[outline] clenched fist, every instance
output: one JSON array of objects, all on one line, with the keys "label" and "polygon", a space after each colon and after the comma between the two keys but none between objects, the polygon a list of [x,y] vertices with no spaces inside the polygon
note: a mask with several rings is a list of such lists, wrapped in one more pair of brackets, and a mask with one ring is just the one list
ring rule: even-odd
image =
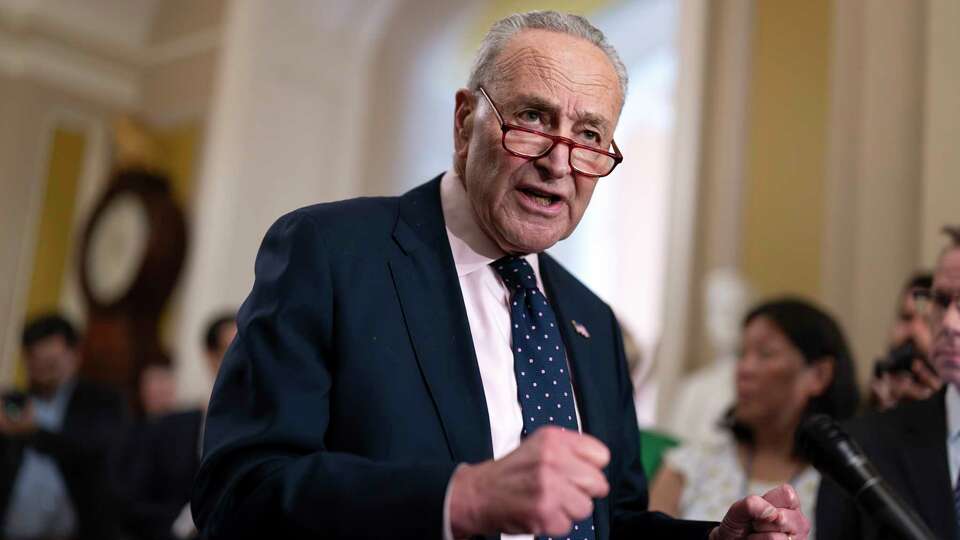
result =
[{"label": "clenched fist", "polygon": [[599,440],[588,435],[553,427],[543,427],[524,440],[518,448],[499,460],[461,466],[453,475],[450,494],[450,522],[454,538],[462,538],[477,534],[501,533],[559,536],[568,532],[574,523],[589,516],[593,510],[593,499],[605,497],[610,490],[602,470],[610,460],[610,452]]},{"label": "clenched fist", "polygon": [[713,530],[709,540],[807,540],[810,527],[809,520],[801,513],[799,499],[794,489],[788,485],[783,485],[768,492],[761,497],[753,495],[734,503],[728,511],[720,526]]}]

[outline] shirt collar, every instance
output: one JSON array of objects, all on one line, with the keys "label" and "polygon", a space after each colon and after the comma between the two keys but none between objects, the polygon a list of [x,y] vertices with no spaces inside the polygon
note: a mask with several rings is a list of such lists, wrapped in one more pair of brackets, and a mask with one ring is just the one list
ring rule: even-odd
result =
[{"label": "shirt collar", "polygon": [[953,384],[948,384],[945,401],[947,422],[947,433],[948,441],[957,439],[960,435],[960,393]]},{"label": "shirt collar", "polygon": [[72,377],[60,385],[53,395],[45,399],[36,396],[32,396],[32,400],[34,407],[35,421],[37,425],[49,431],[58,432],[62,425],[68,404],[74,392],[77,382],[76,377]]},{"label": "shirt collar", "polygon": [[[441,205],[448,238],[458,275],[463,276],[484,268],[505,254],[486,234],[479,226],[462,181],[458,174],[451,169],[443,175],[440,185]],[[539,262],[537,254],[529,254],[524,256],[539,280]]]}]

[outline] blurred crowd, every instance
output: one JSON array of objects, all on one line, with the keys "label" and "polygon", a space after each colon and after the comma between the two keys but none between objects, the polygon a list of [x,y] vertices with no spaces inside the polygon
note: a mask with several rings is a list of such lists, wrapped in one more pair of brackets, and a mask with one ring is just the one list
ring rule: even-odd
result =
[{"label": "blurred crowd", "polygon": [[[951,497],[940,505],[923,503],[935,485],[917,489],[908,476],[928,474],[911,470],[898,477],[898,452],[921,463],[931,456],[942,490],[952,491],[960,460],[943,458],[960,422],[960,396],[949,383],[960,382],[955,360],[960,336],[960,229],[947,227],[948,242],[931,273],[917,273],[906,280],[893,307],[886,354],[876,360],[864,400],[857,388],[855,362],[840,323],[812,300],[785,296],[751,304],[748,286],[729,273],[716,274],[707,285],[707,326],[719,359],[685,379],[667,405],[665,430],[643,430],[643,461],[652,482],[650,507],[681,518],[717,521],[732,501],[783,483],[792,484],[815,528],[811,538],[884,538],[841,490],[818,474],[797,442],[796,431],[806,417],[820,413],[845,421],[889,480],[929,523],[945,522],[948,531],[957,524]],[[132,406],[121,393],[79,376],[81,335],[69,320],[53,312],[28,321],[22,335],[26,390],[4,392],[0,421],[0,538],[15,540],[95,539],[168,540],[196,537],[188,502],[202,447],[204,410],[178,410],[174,373],[170,365],[147,365],[139,378],[139,403]],[[233,313],[213,318],[201,336],[210,369],[214,374],[237,331]],[[650,367],[634,361],[630,367],[650,376]],[[911,430],[919,430],[928,435],[930,449]]]},{"label": "blurred crowd", "polygon": [[[196,532],[189,509],[189,497],[200,458],[204,413],[203,409],[177,409],[175,377],[171,365],[146,365],[139,378],[139,403],[132,403],[117,389],[88,380],[79,374],[81,337],[74,325],[60,314],[49,313],[28,321],[22,335],[22,351],[27,383],[25,392],[9,390],[3,394],[0,428],[0,538],[8,540],[66,540],[70,539],[127,540],[170,540],[196,537]],[[209,368],[215,373],[237,330],[232,313],[211,320],[202,338]]]},{"label": "blurred crowd", "polygon": [[[956,388],[960,346],[960,228],[945,227],[948,243],[938,258],[933,274],[922,272],[908,278],[897,295],[884,356],[875,360],[866,398],[861,401],[855,378],[855,363],[840,324],[812,301],[796,298],[766,300],[750,308],[741,323],[733,361],[721,360],[687,379],[678,392],[681,420],[668,424],[673,433],[661,460],[647,472],[653,476],[650,507],[675,516],[717,521],[730,502],[786,482],[796,489],[805,515],[811,517],[811,539],[896,538],[895,533],[881,527],[875,517],[864,514],[851,497],[830,479],[821,478],[796,436],[806,417],[822,413],[842,421],[889,484],[921,517],[939,538],[953,538],[957,532],[958,473],[960,466],[960,400]],[[736,287],[732,293],[722,296],[720,313],[729,311],[729,299],[745,297]],[[726,340],[715,337],[723,354]]]}]

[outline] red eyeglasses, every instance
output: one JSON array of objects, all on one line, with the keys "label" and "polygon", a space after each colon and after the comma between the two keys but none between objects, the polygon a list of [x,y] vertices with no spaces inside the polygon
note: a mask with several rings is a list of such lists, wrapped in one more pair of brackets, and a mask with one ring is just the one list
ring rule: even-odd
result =
[{"label": "red eyeglasses", "polygon": [[569,163],[573,170],[583,175],[598,177],[608,176],[624,159],[615,141],[610,140],[614,154],[595,147],[582,144],[565,137],[552,135],[525,127],[506,123],[496,106],[482,87],[479,89],[494,111],[501,125],[502,135],[502,144],[505,150],[518,157],[531,158],[540,158],[550,153],[557,144],[564,143],[570,148]]}]

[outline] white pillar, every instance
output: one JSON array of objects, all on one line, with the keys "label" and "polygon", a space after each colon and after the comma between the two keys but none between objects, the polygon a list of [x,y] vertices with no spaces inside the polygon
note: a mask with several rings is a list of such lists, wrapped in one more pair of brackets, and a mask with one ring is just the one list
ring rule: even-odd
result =
[{"label": "white pillar", "polygon": [[202,354],[201,335],[209,318],[221,309],[237,307],[252,286],[255,255],[266,229],[281,215],[300,206],[347,197],[360,190],[353,183],[358,168],[360,131],[363,124],[370,57],[378,43],[376,32],[392,9],[393,1],[371,3],[346,0],[268,2],[236,0],[227,11],[221,61],[205,146],[184,280],[184,304],[178,326],[176,350],[180,396],[183,402],[206,401],[211,383]]}]

